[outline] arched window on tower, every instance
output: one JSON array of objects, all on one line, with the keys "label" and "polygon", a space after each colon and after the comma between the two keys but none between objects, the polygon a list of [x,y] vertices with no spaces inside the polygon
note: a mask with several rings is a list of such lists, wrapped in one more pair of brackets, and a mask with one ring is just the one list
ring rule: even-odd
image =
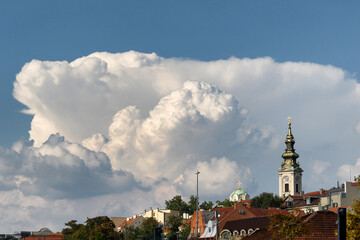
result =
[{"label": "arched window on tower", "polygon": [[285,192],[289,192],[289,184],[287,182],[285,185]]}]

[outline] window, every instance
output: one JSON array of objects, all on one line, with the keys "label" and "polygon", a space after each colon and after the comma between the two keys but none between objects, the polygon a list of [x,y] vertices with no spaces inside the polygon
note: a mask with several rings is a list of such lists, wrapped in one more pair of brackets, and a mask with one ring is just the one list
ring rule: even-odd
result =
[{"label": "window", "polygon": [[248,232],[248,234],[251,234],[253,231],[253,229],[249,229]]},{"label": "window", "polygon": [[287,182],[285,185],[285,192],[289,192],[289,184]]},{"label": "window", "polygon": [[296,184],[296,193],[300,192],[298,190],[298,184]]},{"label": "window", "polygon": [[222,239],[230,239],[230,231],[228,230],[223,230],[220,235]]},{"label": "window", "polygon": [[243,237],[246,235],[246,232],[243,228],[240,233],[240,236]]},{"label": "window", "polygon": [[211,227],[209,227],[209,234],[211,231]]},{"label": "window", "polygon": [[333,205],[332,203],[333,207],[338,207],[338,203],[333,203]]}]

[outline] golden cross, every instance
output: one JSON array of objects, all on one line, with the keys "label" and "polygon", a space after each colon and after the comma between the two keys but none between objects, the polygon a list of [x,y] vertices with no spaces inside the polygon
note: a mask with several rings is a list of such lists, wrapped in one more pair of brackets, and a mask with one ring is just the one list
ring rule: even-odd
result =
[{"label": "golden cross", "polygon": [[292,119],[290,115],[289,114],[288,121],[289,119],[289,124],[291,124],[291,119]]},{"label": "golden cross", "polygon": [[239,181],[238,180],[238,184],[239,190],[242,183]]}]

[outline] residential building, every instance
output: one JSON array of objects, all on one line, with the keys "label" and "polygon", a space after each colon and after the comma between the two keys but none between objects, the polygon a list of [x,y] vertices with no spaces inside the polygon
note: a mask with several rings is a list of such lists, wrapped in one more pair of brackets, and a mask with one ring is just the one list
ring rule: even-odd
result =
[{"label": "residential building", "polygon": [[270,218],[267,216],[262,216],[260,217],[256,217],[244,219],[235,220],[226,222],[224,226],[224,228],[221,232],[219,236],[223,239],[228,239],[232,236],[234,238],[241,238],[247,235],[252,233],[254,231],[262,229],[266,229],[269,226],[270,222]]},{"label": "residential building", "polygon": [[63,235],[60,233],[49,233],[51,234],[41,235],[32,235],[29,237],[25,237],[20,240],[60,240],[64,239]]},{"label": "residential building", "polygon": [[141,224],[145,218],[142,216],[134,216],[131,218],[126,218],[128,219],[124,222],[118,227],[117,226],[117,231],[121,232],[127,227],[140,228]]},{"label": "residential building", "polygon": [[53,233],[50,229],[46,228],[43,228],[38,231],[24,231],[20,232],[21,238],[21,240],[60,240],[64,239],[63,235],[60,233]]},{"label": "residential building", "polygon": [[326,210],[333,207],[343,207],[350,206],[353,204],[354,200],[360,197],[359,192],[360,194],[359,188],[356,182],[345,182],[341,187],[337,186],[336,188],[329,189],[326,195],[322,197],[321,198],[320,206],[322,209],[320,210]]},{"label": "residential building", "polygon": [[117,228],[120,227],[122,223],[123,223],[128,220],[127,219],[126,217],[111,217],[110,219],[112,220],[115,226],[115,229],[119,229]]},{"label": "residential building", "polygon": [[[337,214],[333,212],[329,211],[318,211],[310,214],[301,218],[303,223],[308,224],[308,232],[303,234],[302,236],[298,236],[293,239],[295,240],[308,240],[312,239],[321,240],[336,240],[337,238],[336,234],[337,226]],[[273,233],[265,229],[261,229],[255,231],[248,235],[242,238],[242,240],[271,240]]]},{"label": "residential building", "polygon": [[301,195],[290,195],[285,198],[282,207],[290,212],[296,209],[301,210],[308,214],[314,211],[327,210],[334,207],[347,207],[352,205],[354,200],[358,199],[360,191],[356,183],[346,182],[340,187],[335,187],[328,190],[321,189],[318,191],[308,193]]},{"label": "residential building", "polygon": [[166,209],[157,209],[159,208],[155,209],[156,210],[151,209],[148,211],[143,212],[145,213],[139,214],[145,218],[148,218],[153,217],[163,225],[165,226],[167,225],[167,221],[169,217],[169,216],[173,215],[175,216],[179,216],[179,211]]},{"label": "residential building", "polygon": [[[222,233],[225,228],[226,222],[237,220],[255,218],[265,216],[276,213],[289,214],[287,211],[276,209],[261,209],[249,208],[240,203],[236,202],[235,201],[234,206],[230,207],[222,208],[216,208],[209,211],[199,211],[199,215],[198,226],[200,238],[201,240],[213,239],[216,235],[217,232]],[[191,236],[195,236],[196,230],[196,212],[192,215],[191,226]],[[216,211],[217,212],[218,224],[216,221]]]}]

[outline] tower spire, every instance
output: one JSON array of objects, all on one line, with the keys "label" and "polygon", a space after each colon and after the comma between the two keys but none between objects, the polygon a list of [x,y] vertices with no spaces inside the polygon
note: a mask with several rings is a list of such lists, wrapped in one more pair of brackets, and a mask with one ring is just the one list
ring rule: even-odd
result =
[{"label": "tower spire", "polygon": [[279,170],[278,169],[279,175],[279,196],[284,197],[290,195],[297,195],[301,194],[302,190],[302,174],[303,170],[301,168],[297,159],[299,156],[295,151],[294,147],[295,141],[291,128],[291,118],[289,115],[288,120],[289,120],[288,125],[288,131],[287,135],[285,139],[285,146],[286,144],[285,152],[281,155],[284,160],[281,162],[281,166]]},{"label": "tower spire", "polygon": [[291,123],[291,119],[292,119],[289,115],[288,120],[289,120],[288,125],[288,133],[285,140],[286,147],[285,151],[282,155],[282,157],[284,160],[284,161],[281,167],[290,168],[294,168],[299,167],[299,165],[296,161],[296,160],[299,156],[295,151],[294,147],[295,141],[293,134],[292,136]]}]

